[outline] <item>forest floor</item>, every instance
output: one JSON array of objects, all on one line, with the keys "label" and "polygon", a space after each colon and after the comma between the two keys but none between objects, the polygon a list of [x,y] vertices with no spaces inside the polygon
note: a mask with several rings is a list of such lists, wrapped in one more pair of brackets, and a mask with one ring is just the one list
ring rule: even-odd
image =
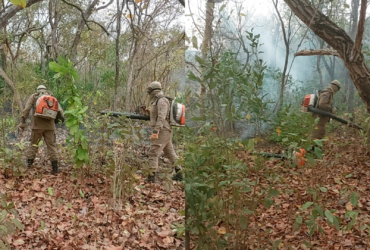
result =
[{"label": "forest floor", "polygon": [[[276,173],[277,177],[273,185],[281,194],[273,198],[275,204],[268,209],[264,204],[259,205],[256,211],[256,216],[252,216],[248,234],[248,249],[271,249],[271,245],[275,243],[275,249],[316,249],[321,250],[336,249],[370,249],[370,147],[364,143],[364,139],[357,131],[349,130],[344,127],[338,127],[336,131],[328,135],[329,140],[324,143],[323,150],[325,154],[322,160],[316,160],[316,166],[305,166],[297,168],[285,161],[277,159],[266,159],[266,171]],[[309,220],[314,204],[306,202],[316,203],[322,210],[322,215],[319,214],[315,221],[316,229],[311,237],[305,221]],[[282,150],[278,146],[265,143],[260,145],[258,150],[277,153]],[[332,215],[339,217],[339,226],[341,230],[336,230],[333,224],[329,223],[325,211],[331,211]],[[254,158],[245,151],[237,155],[250,166],[254,164]],[[351,212],[359,212],[355,224],[350,228],[351,219],[344,215]],[[261,185],[267,187],[272,183],[263,174],[259,176]],[[300,230],[294,230],[294,223],[298,215],[302,217]],[[312,205],[308,208],[302,208],[303,204]],[[312,194],[312,190],[316,190],[316,199]],[[358,195],[358,200],[355,194],[351,196],[352,191]],[[322,226],[322,233],[317,229]]]},{"label": "forest floor", "polygon": [[[155,183],[145,183],[145,178],[139,173],[134,175],[136,181],[134,194],[125,200],[114,200],[112,193],[112,177],[101,173],[90,173],[86,175],[73,175],[73,167],[62,163],[60,168],[61,172],[56,175],[51,174],[51,163],[46,160],[44,149],[40,149],[39,157],[31,169],[27,169],[24,176],[18,177],[11,171],[0,169],[0,193],[6,194],[8,202],[12,201],[19,214],[20,220],[25,229],[6,238],[13,249],[106,249],[110,250],[129,249],[184,249],[183,236],[178,237],[176,229],[184,228],[184,217],[182,213],[185,204],[184,185],[178,182],[174,182],[166,188],[161,182]],[[58,138],[58,144],[63,142],[66,138]]]}]

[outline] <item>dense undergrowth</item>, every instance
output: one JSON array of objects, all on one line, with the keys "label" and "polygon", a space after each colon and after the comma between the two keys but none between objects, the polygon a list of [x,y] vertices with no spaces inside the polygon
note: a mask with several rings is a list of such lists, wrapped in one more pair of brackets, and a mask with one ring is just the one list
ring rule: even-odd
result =
[{"label": "dense undergrowth", "polygon": [[[327,127],[327,137],[319,141],[311,141],[307,139],[314,121],[306,114],[285,112],[277,121],[275,128],[268,137],[245,140],[219,137],[213,127],[203,127],[197,130],[199,136],[187,138],[186,165],[186,196],[188,208],[187,225],[191,235],[191,249],[341,249],[346,248],[367,249],[370,245],[370,190],[368,186],[370,182],[369,119],[365,110],[360,108],[356,111],[357,123],[363,126],[362,132],[332,121]],[[298,166],[293,154],[288,153],[303,147],[308,150],[304,166]],[[288,159],[265,158],[255,153],[260,151],[284,154]]]}]

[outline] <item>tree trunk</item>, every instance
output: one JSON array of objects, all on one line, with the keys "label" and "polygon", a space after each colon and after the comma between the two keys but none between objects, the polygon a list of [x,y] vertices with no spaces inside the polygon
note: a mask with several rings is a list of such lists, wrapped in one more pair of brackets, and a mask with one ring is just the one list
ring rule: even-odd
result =
[{"label": "tree trunk", "polygon": [[0,68],[0,77],[2,77],[7,85],[10,87],[13,93],[15,102],[18,104],[18,107],[20,113],[23,109],[23,105],[18,91],[15,85],[12,81],[7,75],[1,67]]},{"label": "tree trunk", "polygon": [[[319,74],[320,86],[321,89],[324,89],[323,79],[321,67],[320,63],[321,61],[322,56],[320,55],[318,55],[317,58],[317,70]],[[320,49],[322,49],[324,44],[324,41],[320,39],[319,44]]]},{"label": "tree trunk", "polygon": [[292,15],[292,12],[290,12],[289,20],[288,25],[288,35],[285,29],[284,23],[277,6],[278,2],[277,0],[276,1],[276,2],[273,1],[274,6],[277,14],[280,21],[284,41],[285,49],[286,49],[284,67],[282,72],[281,87],[279,98],[276,105],[274,109],[274,111],[278,112],[282,109],[283,105],[284,98],[284,94],[286,83],[289,77],[289,76],[286,75],[287,71],[288,64],[289,58],[290,40],[289,42],[290,36],[290,30],[289,32],[290,27],[290,23]]},{"label": "tree trunk", "polygon": [[[365,104],[369,113],[370,113],[370,72],[365,63],[364,56],[361,52],[361,43],[363,31],[364,13],[366,13],[366,0],[362,0],[361,13],[361,17],[359,23],[359,31],[357,33],[356,42],[354,42],[346,32],[335,24],[319,11],[314,8],[308,0],[284,0],[290,8],[315,34],[321,38],[335,50],[343,61],[348,70],[362,100]],[[313,24],[310,26],[311,19]]]},{"label": "tree trunk", "polygon": [[134,78],[133,77],[134,65],[136,60],[134,59],[136,58],[138,42],[137,43],[136,38],[133,39],[135,39],[132,50],[132,53],[130,53],[130,64],[127,82],[126,89],[125,109],[126,111],[130,111],[131,107],[131,102],[132,98],[131,98],[133,82]]},{"label": "tree trunk", "polygon": [[[58,10],[58,6],[59,0],[50,0],[49,3],[49,23],[51,27],[52,46],[53,50],[54,53],[52,54],[55,61],[57,61],[57,60],[59,53],[58,44],[57,31],[59,19]],[[55,1],[55,5],[53,8],[53,1]]]},{"label": "tree trunk", "polygon": [[[214,17],[214,3],[208,0],[206,4],[206,13],[205,28],[202,45],[201,51],[202,55],[202,61],[206,60],[208,52],[208,51],[211,47],[212,29],[212,25]],[[200,101],[201,105],[201,112],[204,113],[205,109],[205,100],[207,91],[206,86],[207,86],[205,82],[202,82],[201,85]],[[203,66],[201,70],[203,74],[205,70]]]},{"label": "tree trunk", "polygon": [[[349,32],[350,37],[354,40],[355,39],[358,22],[358,20],[359,0],[352,0],[352,11],[351,13],[352,23],[350,27]],[[355,94],[354,86],[350,79],[350,75],[347,70],[347,72],[345,76],[346,81],[349,85],[348,86],[348,112],[352,114],[351,122],[352,121],[354,121],[354,92]]]},{"label": "tree trunk", "polygon": [[6,57],[4,49],[4,46],[6,45],[2,44],[0,46],[0,67],[1,67],[5,70],[6,70],[7,64]]},{"label": "tree trunk", "polygon": [[[85,22],[83,18],[81,18],[80,22],[77,28],[77,30],[70,52],[70,59],[73,63],[74,65],[76,64],[77,56],[77,49],[81,39],[81,34],[85,26]],[[88,6],[86,10],[83,14],[85,19],[88,20],[91,15],[93,10],[99,1],[100,0],[93,0],[93,2]]]},{"label": "tree trunk", "polygon": [[[115,82],[114,87],[115,93],[114,100],[113,109],[116,110],[122,106],[122,95],[119,95],[118,91],[119,79],[120,70],[119,66],[120,60],[119,47],[121,31],[121,25],[122,9],[120,5],[120,1],[118,0],[116,1],[117,15],[116,33],[115,50]],[[123,2],[122,5],[123,7]]]}]

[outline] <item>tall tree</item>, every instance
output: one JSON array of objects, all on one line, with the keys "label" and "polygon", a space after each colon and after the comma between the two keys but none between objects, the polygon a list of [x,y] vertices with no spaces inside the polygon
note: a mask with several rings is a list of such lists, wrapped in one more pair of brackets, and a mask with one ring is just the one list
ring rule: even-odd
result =
[{"label": "tall tree", "polygon": [[[214,3],[210,0],[206,1],[206,15],[205,26],[202,45],[201,49],[202,59],[203,61],[207,59],[208,51],[211,47],[212,34],[213,32],[212,25],[214,17]],[[202,112],[204,112],[205,98],[207,90],[206,86],[205,82],[201,83],[201,87],[200,100]],[[204,67],[201,72],[204,73]]]},{"label": "tall tree", "polygon": [[328,54],[337,56],[341,58],[348,70],[361,98],[365,104],[369,113],[370,113],[370,69],[366,66],[363,53],[361,52],[364,27],[367,4],[367,0],[361,0],[361,6],[359,22],[355,41],[341,28],[321,12],[314,8],[308,0],[284,0],[290,8],[314,33],[325,41],[333,49],[322,50],[302,51],[295,54],[300,55],[321,55]]}]

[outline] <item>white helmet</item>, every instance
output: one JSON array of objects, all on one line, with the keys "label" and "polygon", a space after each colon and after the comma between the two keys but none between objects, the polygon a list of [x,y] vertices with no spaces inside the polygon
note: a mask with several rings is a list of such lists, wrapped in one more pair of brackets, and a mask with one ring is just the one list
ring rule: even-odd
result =
[{"label": "white helmet", "polygon": [[40,85],[37,87],[37,91],[42,90],[46,90],[46,87],[44,85]]},{"label": "white helmet", "polygon": [[152,91],[157,90],[162,90],[161,83],[157,81],[153,81],[155,82],[151,82],[148,87],[147,89],[147,93],[150,94]]}]

